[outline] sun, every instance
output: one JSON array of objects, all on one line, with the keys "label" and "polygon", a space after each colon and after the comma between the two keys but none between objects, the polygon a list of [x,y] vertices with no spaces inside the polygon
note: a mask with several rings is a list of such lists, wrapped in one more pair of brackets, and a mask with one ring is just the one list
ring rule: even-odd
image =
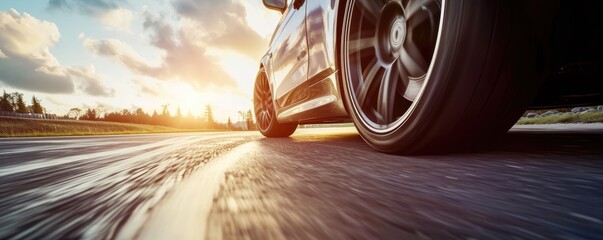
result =
[{"label": "sun", "polygon": [[185,116],[190,112],[194,116],[199,116],[202,114],[202,110],[206,104],[202,98],[202,93],[196,90],[187,83],[182,82],[173,84],[170,90],[172,96],[174,101],[171,105],[168,106],[172,114],[176,114],[178,109],[180,109],[182,115]]}]

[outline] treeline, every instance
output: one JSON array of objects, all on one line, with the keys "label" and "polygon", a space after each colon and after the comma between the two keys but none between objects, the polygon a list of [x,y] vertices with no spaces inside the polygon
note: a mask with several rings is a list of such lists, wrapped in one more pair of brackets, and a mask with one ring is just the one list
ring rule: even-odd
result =
[{"label": "treeline", "polygon": [[66,118],[94,121],[101,121],[127,123],[157,125],[185,129],[208,129],[231,130],[255,130],[255,126],[251,112],[251,109],[242,115],[243,121],[233,123],[230,117],[226,123],[218,122],[214,120],[213,113],[211,106],[207,105],[203,117],[194,117],[190,112],[184,116],[178,107],[175,115],[170,114],[169,110],[165,104],[162,108],[161,114],[154,111],[151,115],[140,108],[133,111],[126,109],[118,111],[104,113],[103,109],[94,109],[90,108],[85,110],[74,108],[66,115]]},{"label": "treeline", "polygon": [[[65,119],[115,122],[126,123],[156,125],[185,129],[210,129],[233,130],[255,130],[255,125],[251,110],[239,112],[238,122],[234,122],[229,118],[225,124],[214,120],[213,112],[211,106],[207,105],[204,112],[203,116],[194,116],[189,112],[184,116],[178,107],[175,116],[170,113],[167,105],[163,105],[159,114],[156,110],[151,114],[147,113],[140,108],[133,111],[127,109],[111,112],[107,112],[103,106],[99,106],[96,108],[86,108],[88,109],[73,108],[65,115],[59,118]],[[21,114],[32,115],[28,113],[37,114],[45,114],[46,110],[38,99],[33,95],[29,106],[25,101],[22,93],[16,92],[12,93],[8,93],[4,90],[0,98],[0,112],[8,112],[9,116],[13,116]],[[54,116],[55,119],[57,115],[49,114]]]},{"label": "treeline", "polygon": [[4,90],[2,95],[0,98],[0,111],[9,112],[13,112],[25,114],[28,113],[42,114],[46,112],[45,108],[41,104],[40,100],[33,96],[31,100],[31,104],[27,105],[23,97],[23,94],[18,92],[8,93]]}]

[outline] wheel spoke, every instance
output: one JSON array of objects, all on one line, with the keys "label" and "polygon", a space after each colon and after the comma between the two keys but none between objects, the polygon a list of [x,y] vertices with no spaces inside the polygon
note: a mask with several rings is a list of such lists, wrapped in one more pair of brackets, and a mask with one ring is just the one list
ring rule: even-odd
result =
[{"label": "wheel spoke", "polygon": [[414,14],[412,17],[408,18],[407,17],[407,21],[408,25],[407,25],[409,32],[413,33],[412,32],[418,27],[418,25],[431,18],[432,18],[431,13],[432,12],[426,11],[421,11],[419,12]]},{"label": "wheel spoke", "polygon": [[424,81],[425,77],[416,78],[410,77],[405,91],[403,95],[404,98],[410,101],[414,101],[418,95],[421,90],[423,86]]},{"label": "wheel spoke", "polygon": [[357,97],[358,101],[361,106],[363,105],[367,96],[368,92],[370,88],[373,84],[373,82],[378,72],[381,67],[377,60],[378,59],[373,59],[369,65],[368,65],[363,74],[363,78],[362,81],[359,81],[359,87],[360,88],[356,89],[357,93]]},{"label": "wheel spoke", "polygon": [[272,120],[272,117],[269,111],[267,111],[263,114],[265,114],[266,122],[266,128]]},{"label": "wheel spoke", "polygon": [[[398,59],[395,63],[397,72],[402,82],[402,85],[398,85],[398,89],[400,89],[400,87],[406,86],[409,78],[409,74],[404,65],[403,64],[401,59]],[[399,92],[402,94],[405,92],[403,91]]]},{"label": "wheel spoke", "polygon": [[401,61],[408,73],[412,76],[420,76],[426,73],[428,66],[428,62],[425,60],[416,46],[411,40],[407,40],[404,45],[401,51],[400,58]]},{"label": "wheel spoke", "polygon": [[[263,94],[259,91],[256,88],[256,91],[254,91],[254,99],[263,99],[263,95],[265,94]],[[253,101],[257,103],[261,103],[261,100],[257,100],[259,101]]]},{"label": "wheel spoke", "polygon": [[390,68],[386,69],[381,83],[378,96],[377,109],[378,112],[381,116],[382,120],[385,125],[389,124],[393,122],[394,108],[396,94],[396,90],[399,79],[398,76],[398,72],[394,70],[395,65]]},{"label": "wheel spoke", "polygon": [[260,76],[257,81],[255,85],[254,92],[254,100],[253,100],[255,115],[258,127],[263,131],[267,131],[269,126],[273,122],[274,118],[273,109],[272,95],[269,89],[268,79],[264,76]]},{"label": "wheel spoke", "polygon": [[[261,103],[257,102],[254,103],[254,108],[261,111]],[[257,115],[257,112],[256,113]]]},{"label": "wheel spoke", "polygon": [[270,87],[268,81],[269,80],[265,77],[262,78],[265,79],[261,82],[263,83],[262,86],[262,92],[267,96],[271,96],[269,95],[270,93]]},{"label": "wheel spoke", "polygon": [[405,14],[408,20],[409,19],[411,18],[417,13],[427,4],[434,1],[435,0],[410,0],[405,8]]},{"label": "wheel spoke", "polygon": [[267,112],[264,112],[264,127],[268,127],[271,121],[271,117],[269,113],[270,112],[265,111]]},{"label": "wheel spoke", "polygon": [[377,22],[377,20],[381,11],[382,7],[382,5],[379,0],[357,0],[362,8],[361,11],[364,16],[368,17],[368,20],[371,20],[371,22]]},{"label": "wheel spoke", "polygon": [[373,37],[369,37],[365,38],[357,39],[349,41],[348,48],[349,46],[349,53],[352,54],[359,52],[365,49],[373,48],[375,45],[375,38]]},{"label": "wheel spoke", "polygon": [[264,127],[265,129],[265,118],[263,110],[258,117],[259,117],[258,121],[263,129]]},{"label": "wheel spoke", "polygon": [[403,96],[407,100],[411,102],[415,100],[423,85],[424,81],[424,75],[418,78],[412,77],[407,74],[402,62],[399,59],[396,64],[399,75],[400,73],[400,78],[401,84],[397,85],[397,93]]}]

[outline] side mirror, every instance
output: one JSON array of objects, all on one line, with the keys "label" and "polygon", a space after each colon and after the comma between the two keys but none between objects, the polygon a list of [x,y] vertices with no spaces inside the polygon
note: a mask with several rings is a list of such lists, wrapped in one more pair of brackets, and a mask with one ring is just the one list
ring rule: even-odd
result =
[{"label": "side mirror", "polygon": [[280,11],[282,14],[285,10],[287,5],[286,0],[262,0],[265,7],[269,9],[276,10]]}]

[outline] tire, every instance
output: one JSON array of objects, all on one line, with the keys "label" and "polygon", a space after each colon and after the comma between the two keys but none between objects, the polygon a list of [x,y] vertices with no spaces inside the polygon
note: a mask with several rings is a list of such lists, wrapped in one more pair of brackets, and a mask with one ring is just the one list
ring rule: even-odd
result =
[{"label": "tire", "polygon": [[256,118],[257,127],[261,134],[267,137],[279,138],[288,137],[295,132],[298,124],[296,123],[278,123],[275,112],[274,103],[272,96],[272,92],[267,78],[263,69],[260,70],[256,78],[254,90],[254,110]]},{"label": "tire", "polygon": [[543,74],[537,74],[537,56],[541,50],[535,35],[531,33],[527,12],[521,1],[502,0],[480,1],[458,0],[386,1],[364,0],[350,0],[342,5],[343,15],[339,49],[339,59],[344,99],[353,121],[363,139],[376,150],[388,153],[403,153],[407,154],[444,152],[465,150],[484,140],[495,138],[503,134],[515,123],[534,96],[543,78]]}]

